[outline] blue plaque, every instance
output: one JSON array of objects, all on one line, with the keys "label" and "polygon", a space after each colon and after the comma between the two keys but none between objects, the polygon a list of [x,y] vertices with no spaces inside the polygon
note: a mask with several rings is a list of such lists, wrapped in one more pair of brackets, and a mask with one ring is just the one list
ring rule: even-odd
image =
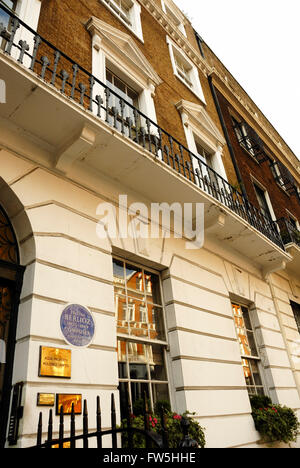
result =
[{"label": "blue plaque", "polygon": [[82,306],[77,304],[71,304],[66,306],[61,314],[60,325],[62,333],[66,341],[70,344],[74,346],[81,347],[85,347],[89,345],[92,341],[94,336],[95,330],[95,325],[93,317],[89,310]]}]

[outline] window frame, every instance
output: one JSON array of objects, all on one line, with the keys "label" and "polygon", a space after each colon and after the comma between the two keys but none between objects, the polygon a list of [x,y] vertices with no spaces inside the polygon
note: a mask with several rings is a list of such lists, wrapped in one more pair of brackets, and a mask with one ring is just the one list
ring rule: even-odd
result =
[{"label": "window frame", "polygon": [[[223,157],[223,149],[226,143],[224,138],[202,105],[197,104],[187,101],[182,100],[175,105],[175,106],[181,115],[182,123],[186,138],[187,143],[187,147],[195,156],[199,155],[199,159],[207,164],[197,150],[197,141],[201,145],[206,152],[211,156],[211,168],[221,177],[228,182],[228,179],[222,157]],[[195,164],[195,158],[192,158],[192,163]]]},{"label": "window frame", "polygon": [[[86,26],[92,37],[92,74],[103,83],[106,83],[106,70],[108,69],[116,75],[119,79],[123,81],[137,93],[139,94],[139,110],[154,122],[157,123],[157,119],[154,99],[156,86],[162,83],[160,78],[152,66],[148,61],[132,37],[116,28],[95,17],[91,17]],[[96,84],[95,85],[95,94],[99,94],[105,102],[104,87]]]},{"label": "window frame", "polygon": [[[196,66],[178,46],[171,40],[169,36],[166,36],[166,39],[169,50],[170,57],[174,75],[204,104],[206,105],[206,103],[201,83],[198,69]],[[179,56],[182,61],[186,66],[190,68],[189,79],[192,86],[189,86],[187,82],[178,72],[176,62],[175,55]]]},{"label": "window frame", "polygon": [[[153,385],[166,385],[168,394],[169,401],[171,401],[169,370],[167,359],[168,342],[167,339],[167,327],[165,313],[165,308],[161,276],[159,271],[147,267],[147,266],[113,255],[112,262],[123,262],[124,278],[125,280],[126,265],[136,267],[142,271],[143,285],[143,293],[146,300],[144,306],[148,309],[147,294],[151,293],[147,289],[147,273],[152,273],[159,278],[159,285],[160,305],[164,330],[164,340],[159,339],[147,338],[128,334],[118,333],[117,316],[116,317],[117,336],[118,346],[118,366],[120,363],[124,364],[124,361],[119,361],[119,342],[126,342],[126,373],[127,377],[121,377],[118,374],[118,381],[127,385],[128,396],[131,409],[133,411],[133,406],[131,384],[146,384],[148,388],[149,397],[152,411],[154,408]],[[163,366],[166,379],[159,380],[151,378],[151,365],[149,362],[145,364],[147,369],[147,379],[133,379],[130,375],[130,361],[128,357],[128,352],[129,346],[137,346],[140,345],[153,347],[157,346],[160,350],[163,361]],[[122,285],[118,280],[116,284],[119,284],[121,289],[125,290],[126,303],[123,305],[127,305],[127,298],[133,296],[128,296],[126,284]],[[135,308],[135,322],[138,323],[137,319],[137,315],[141,312]],[[154,306],[159,305],[154,302],[153,296],[153,302],[149,302]],[[150,331],[150,324],[147,317],[147,322]],[[138,294],[141,291],[137,290]],[[115,276],[114,283],[115,284]],[[128,308],[127,313],[128,316]]]},{"label": "window frame", "polygon": [[[249,306],[239,301],[232,300],[231,303],[233,314],[234,324],[235,328],[240,349],[240,356],[241,356],[243,372],[246,386],[249,397],[252,395],[259,395],[259,393],[255,390],[260,387],[263,391],[263,395],[267,395],[267,388],[265,383],[265,379],[263,370],[263,366],[261,361],[261,357],[259,354],[259,347],[257,341],[254,324],[253,323],[253,316],[252,318],[253,311],[251,311]],[[246,336],[251,353],[250,355],[243,354],[241,349],[242,343],[240,339],[238,329],[241,328],[237,326],[235,318],[236,316],[234,310],[235,306],[240,308],[242,315],[241,315],[244,325],[244,335]],[[248,385],[246,379],[244,371],[245,364],[244,361],[249,361],[249,368],[251,372],[251,377],[253,381],[253,385]],[[261,381],[261,385],[256,384],[253,375],[251,362],[255,362],[257,366],[259,374],[259,377]],[[251,346],[248,337],[247,331],[252,333],[254,344],[256,351],[257,355],[252,355],[252,351],[250,347]],[[251,329],[248,329],[246,325],[243,313],[243,308],[247,310]],[[255,393],[250,393],[248,388],[254,389]]]},{"label": "window frame", "polygon": [[126,16],[116,2],[116,0],[99,0],[104,6],[108,8],[108,10],[124,24],[129,31],[133,33],[140,41],[144,43],[142,27],[141,16],[141,7],[139,3],[135,0],[119,0],[125,3],[131,3],[131,8],[130,6],[129,13],[130,19],[126,18]]},{"label": "window frame", "polygon": [[[277,220],[268,191],[260,182],[251,175],[251,178],[255,194],[258,200],[256,188],[255,189],[256,186],[261,190],[264,192],[265,199],[267,204],[270,215],[270,220],[271,222],[275,222]],[[261,208],[259,208],[259,209],[265,218],[266,217]],[[258,203],[260,207],[259,201],[258,202]]]},{"label": "window frame", "polygon": [[183,35],[187,38],[187,35],[185,27],[185,20],[184,16],[178,8],[178,10],[176,9],[175,11],[174,5],[173,5],[167,0],[161,0],[162,8],[163,11],[174,24]]},{"label": "window frame", "polygon": [[[290,301],[290,304],[293,314],[299,335],[300,335],[300,304],[295,302],[296,301]],[[297,309],[299,310],[296,310]]]}]

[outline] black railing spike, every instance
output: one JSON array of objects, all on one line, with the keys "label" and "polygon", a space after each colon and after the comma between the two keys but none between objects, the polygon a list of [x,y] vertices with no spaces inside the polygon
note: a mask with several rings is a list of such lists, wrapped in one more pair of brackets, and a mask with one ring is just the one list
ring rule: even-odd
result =
[{"label": "black railing spike", "polygon": [[69,77],[69,75],[66,70],[62,69],[60,73],[61,79],[62,77],[61,93],[63,94],[65,93],[65,89],[66,83]]},{"label": "black railing spike", "polygon": [[72,81],[72,85],[70,97],[73,99],[74,99],[75,92],[76,86],[76,81],[79,68],[77,64],[73,64],[72,66],[73,72]]},{"label": "black railing spike", "polygon": [[100,119],[101,117],[101,108],[103,104],[103,100],[101,96],[99,95],[98,94],[95,98],[95,99],[97,103],[97,115]]},{"label": "black railing spike", "polygon": [[50,84],[55,85],[56,77],[57,73],[57,69],[60,58],[61,55],[59,51],[56,50],[54,53],[54,63],[53,67],[52,76]]},{"label": "black railing spike", "polygon": [[101,409],[100,400],[100,396],[97,396],[97,408],[96,417],[97,435],[97,448],[102,448],[102,438],[101,434],[102,426]]},{"label": "black railing spike", "polygon": [[89,107],[89,111],[93,112],[93,88],[95,83],[95,79],[92,75],[89,77],[90,89],[90,95],[89,99],[90,99]]},{"label": "black railing spike", "polygon": [[106,116],[105,120],[109,125],[109,100],[111,93],[109,88],[107,87],[106,86],[104,92],[106,96]]},{"label": "black railing spike", "polygon": [[80,105],[84,106],[84,95],[85,97],[86,86],[82,83],[80,82],[78,86],[79,86],[80,94]]},{"label": "black railing spike", "polygon": [[19,43],[20,48],[20,52],[18,60],[19,63],[23,64],[23,61],[25,53],[30,49],[29,45],[26,41],[20,40]]},{"label": "black railing spike", "polygon": [[164,447],[164,448],[168,448],[169,446],[168,433],[166,428],[165,419],[164,409],[163,406],[161,406],[160,411],[161,422],[162,432],[162,436]]},{"label": "black railing spike", "polygon": [[72,449],[76,447],[75,439],[74,438],[76,433],[75,422],[75,416],[74,401],[72,404],[71,412],[70,429],[70,435],[71,439],[70,444],[70,448],[72,448]]},{"label": "black railing spike", "polygon": [[20,26],[20,23],[18,19],[14,17],[11,19],[10,26],[11,26],[10,31],[10,36],[9,40],[5,49],[5,52],[10,55],[11,55],[12,48],[14,44],[14,40],[16,32]]},{"label": "black railing spike", "polygon": [[182,145],[179,145],[180,156],[181,158],[181,162],[183,170],[183,173],[186,178],[185,166],[184,162],[183,147]]},{"label": "black railing spike", "polygon": [[41,75],[40,75],[43,80],[45,79],[45,75],[47,68],[50,63],[50,62],[47,56],[42,56],[41,58],[42,66]]},{"label": "black railing spike", "polygon": [[119,104],[120,102],[121,116],[121,132],[124,136],[125,132],[125,128],[124,117],[125,103],[123,99],[120,99]]},{"label": "black railing spike", "polygon": [[167,164],[170,165],[170,150],[168,146],[166,144],[164,147],[164,152],[166,153],[167,157]]},{"label": "black railing spike", "polygon": [[149,147],[147,148],[149,148],[149,152],[152,153],[152,141],[151,128],[151,124],[149,119],[146,119],[147,132],[148,138]]},{"label": "black railing spike", "polygon": [[88,448],[88,436],[87,438],[88,432],[88,414],[87,405],[87,401],[85,398],[84,402],[83,417],[83,447],[84,449]]},{"label": "black railing spike", "polygon": [[116,429],[116,418],[115,399],[114,395],[112,392],[111,399],[111,427],[113,432],[112,433],[112,448],[117,448],[117,436],[115,431]]},{"label": "black railing spike", "polygon": [[132,132],[132,128],[133,122],[131,118],[129,117],[127,117],[126,120],[128,127],[128,137],[131,139],[133,139]]},{"label": "black railing spike", "polygon": [[34,71],[34,68],[36,60],[38,50],[41,43],[41,38],[39,35],[35,35],[34,40],[34,45],[32,57],[31,61],[30,70]]},{"label": "black railing spike", "polygon": [[144,127],[141,127],[140,130],[140,134],[142,138],[142,145],[144,149],[146,146],[146,138],[145,140],[146,131]]},{"label": "black railing spike", "polygon": [[155,147],[155,157],[158,157],[159,145],[159,140],[157,136],[155,135],[152,136]]},{"label": "black railing spike", "polygon": [[48,448],[51,448],[51,444],[53,437],[53,416],[52,409],[50,409],[49,412],[48,425],[47,440],[47,444]]},{"label": "black railing spike", "polygon": [[40,412],[39,415],[38,425],[37,436],[36,443],[37,445],[41,445],[42,441],[42,412]]},{"label": "black railing spike", "polygon": [[117,122],[118,114],[118,110],[114,105],[111,109],[113,116],[113,124],[114,128],[117,128]]},{"label": "black railing spike", "polygon": [[60,406],[59,419],[59,448],[63,448],[64,429],[64,410],[63,405]]}]

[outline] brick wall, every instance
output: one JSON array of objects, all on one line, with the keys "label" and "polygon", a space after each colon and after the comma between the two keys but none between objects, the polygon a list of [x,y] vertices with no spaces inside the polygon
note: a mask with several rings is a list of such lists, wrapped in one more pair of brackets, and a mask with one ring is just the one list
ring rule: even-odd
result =
[{"label": "brick wall", "polygon": [[[219,101],[232,145],[234,150],[249,199],[254,205],[258,207],[257,199],[254,188],[252,176],[265,187],[269,194],[276,217],[278,219],[282,217],[287,217],[287,209],[300,221],[300,204],[297,197],[294,195],[290,196],[277,184],[271,171],[270,165],[267,161],[259,164],[255,161],[247,151],[242,148],[238,142],[233,126],[230,110],[237,114],[232,107],[221,93],[217,91]],[[276,159],[270,150],[269,154]]]},{"label": "brick wall", "polygon": [[[92,53],[91,36],[86,30],[85,25],[90,18],[94,16],[131,36],[147,59],[159,75],[163,82],[156,90],[155,103],[158,124],[165,130],[185,145],[187,145],[180,115],[174,105],[183,99],[196,103],[201,103],[193,93],[179,80],[174,76],[166,39],[166,33],[162,27],[142,5],[141,17],[143,32],[144,44],[98,0],[63,0],[43,0],[42,5],[38,32],[78,63],[90,72],[92,68]],[[199,73],[200,79],[207,105],[206,109],[222,133],[222,130],[211,94],[207,78],[200,70]],[[227,147],[225,147],[223,160],[226,172],[231,183],[236,184],[236,178],[233,166]],[[195,50],[198,48],[192,26],[188,24],[186,28],[188,38]]]}]

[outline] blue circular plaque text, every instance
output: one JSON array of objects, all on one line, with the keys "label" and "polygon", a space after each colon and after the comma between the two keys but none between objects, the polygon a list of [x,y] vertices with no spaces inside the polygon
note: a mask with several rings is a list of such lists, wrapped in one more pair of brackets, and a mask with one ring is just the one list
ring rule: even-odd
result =
[{"label": "blue circular plaque text", "polygon": [[85,347],[89,345],[92,341],[94,336],[95,330],[95,324],[92,316],[88,309],[80,305],[76,304],[71,304],[66,306],[61,314],[60,325],[62,333],[68,343],[74,346],[81,347]]}]

